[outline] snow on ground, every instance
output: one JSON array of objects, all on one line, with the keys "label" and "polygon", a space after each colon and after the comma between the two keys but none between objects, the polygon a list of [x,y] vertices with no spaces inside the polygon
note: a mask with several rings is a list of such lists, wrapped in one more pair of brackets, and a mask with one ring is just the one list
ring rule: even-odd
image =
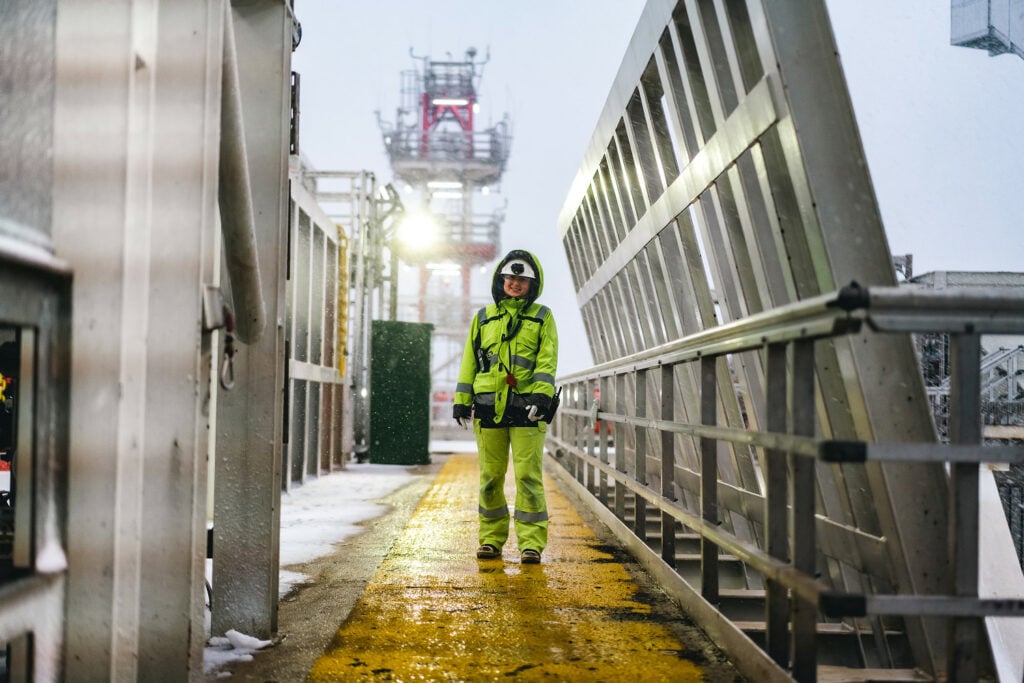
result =
[{"label": "snow on ground", "polygon": [[[377,501],[416,479],[409,467],[369,463],[351,462],[344,469],[307,482],[282,495],[281,504],[279,597],[283,597],[292,587],[309,579],[306,575],[284,568],[289,566],[306,563],[332,553],[334,545],[357,535],[361,530],[360,524],[380,516],[387,511],[387,506]],[[209,643],[204,652],[204,672],[209,675],[232,661],[251,661],[253,652],[268,646],[272,641],[263,641],[235,631],[230,631],[223,637],[211,637],[208,611],[206,628]],[[475,442],[431,442],[431,453],[475,452]],[[211,581],[212,561],[207,560],[207,580]],[[231,673],[221,672],[217,677],[229,677]]]},{"label": "snow on ground", "polygon": [[[335,545],[361,532],[359,524],[382,515],[388,507],[375,501],[386,496],[414,479],[406,467],[368,463],[349,463],[345,469],[306,483],[282,495],[280,563],[282,568],[308,562],[331,553]],[[296,572],[281,569],[279,597],[283,597],[295,584],[309,578]]]}]

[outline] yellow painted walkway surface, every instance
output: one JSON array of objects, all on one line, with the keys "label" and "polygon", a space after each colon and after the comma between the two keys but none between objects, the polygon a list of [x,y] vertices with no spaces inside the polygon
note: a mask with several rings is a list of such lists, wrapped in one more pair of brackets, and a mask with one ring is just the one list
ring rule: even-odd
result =
[{"label": "yellow painted walkway surface", "polygon": [[[702,670],[689,659],[704,661],[704,653],[689,651],[662,617],[658,619],[628,571],[610,554],[552,482],[546,481],[550,518],[549,544],[540,565],[521,565],[512,534],[502,559],[476,560],[478,472],[475,455],[453,455],[446,463],[326,653],[318,659],[310,673],[310,681],[384,680],[391,681],[486,681],[499,679],[573,681],[704,681]],[[720,671],[713,680],[733,680],[733,673],[723,678]]]}]

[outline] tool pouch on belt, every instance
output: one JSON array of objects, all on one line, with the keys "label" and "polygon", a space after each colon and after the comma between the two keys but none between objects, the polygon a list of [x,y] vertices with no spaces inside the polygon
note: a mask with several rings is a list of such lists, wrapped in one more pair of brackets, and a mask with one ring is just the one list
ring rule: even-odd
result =
[{"label": "tool pouch on belt", "polygon": [[527,417],[527,406],[524,398],[518,393],[510,392],[503,419],[498,424],[493,421],[495,414],[495,393],[476,394],[473,399],[475,416],[480,419],[480,427],[485,428],[512,427],[537,427],[537,422],[531,422]]},{"label": "tool pouch on belt", "polygon": [[483,394],[475,394],[473,397],[474,416],[480,420],[481,426],[500,426],[493,423],[493,419],[495,415],[495,393],[485,393]]}]

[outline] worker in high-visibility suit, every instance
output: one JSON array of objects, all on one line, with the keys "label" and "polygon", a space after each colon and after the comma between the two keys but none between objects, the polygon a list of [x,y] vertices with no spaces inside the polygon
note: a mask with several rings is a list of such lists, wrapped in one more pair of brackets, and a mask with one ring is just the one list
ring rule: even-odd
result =
[{"label": "worker in high-visibility suit", "polygon": [[500,260],[493,273],[492,290],[493,303],[480,310],[472,320],[461,363],[454,400],[453,417],[464,429],[472,422],[478,446],[480,475],[478,559],[499,558],[509,535],[510,514],[503,488],[511,449],[516,486],[514,526],[522,563],[538,564],[547,543],[548,516],[542,478],[543,445],[551,413],[558,354],[557,331],[552,311],[536,302],[543,289],[543,273],[537,259],[526,250],[513,250]]}]

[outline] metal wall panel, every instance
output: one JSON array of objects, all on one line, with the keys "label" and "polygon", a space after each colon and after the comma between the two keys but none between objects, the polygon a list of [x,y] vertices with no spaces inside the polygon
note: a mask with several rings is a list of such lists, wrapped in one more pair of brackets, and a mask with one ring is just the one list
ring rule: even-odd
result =
[{"label": "metal wall panel", "polygon": [[56,93],[34,116],[54,121],[52,231],[55,250],[74,271],[70,397],[72,438],[69,443],[67,646],[64,656],[77,677],[99,679],[184,678],[201,666],[204,637],[204,571],[208,498],[210,338],[203,326],[202,296],[215,281],[216,260],[219,104],[224,5],[139,0],[119,2],[60,2],[56,18]]},{"label": "metal wall panel", "polygon": [[[237,83],[251,191],[253,238],[258,246],[259,293],[267,308],[265,329],[259,339],[239,348],[234,358],[236,386],[228,391],[219,391],[216,430],[217,467],[215,495],[211,631],[218,636],[233,628],[267,639],[277,628],[280,509],[283,473],[282,457],[285,365],[285,290],[289,210],[288,181],[290,138],[292,19],[288,6],[274,0],[258,0],[224,4],[232,33],[225,33],[225,40],[234,39]],[[223,89],[235,85],[222,78]],[[240,298],[235,294],[236,314]]]}]

